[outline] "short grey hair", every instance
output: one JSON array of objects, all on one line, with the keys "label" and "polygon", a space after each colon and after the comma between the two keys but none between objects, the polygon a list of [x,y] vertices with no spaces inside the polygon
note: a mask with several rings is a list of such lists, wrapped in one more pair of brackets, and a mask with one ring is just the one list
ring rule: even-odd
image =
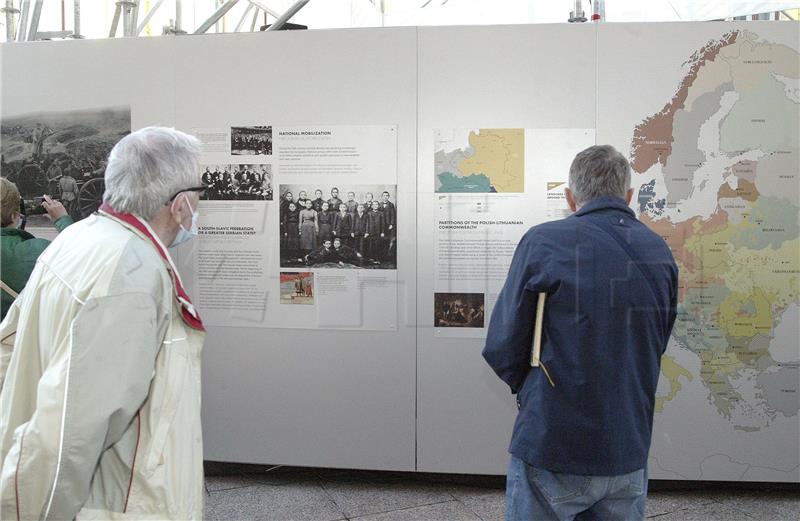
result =
[{"label": "short grey hair", "polygon": [[597,197],[606,196],[612,196],[624,198],[631,182],[631,174],[629,162],[623,155],[610,145],[596,145],[588,148],[576,155],[570,167],[569,176],[569,186],[578,207]]},{"label": "short grey hair", "polygon": [[199,170],[200,141],[193,136],[168,127],[146,127],[130,134],[118,142],[111,151],[105,174],[105,189],[103,201],[119,212],[133,214],[146,220],[151,220],[168,201],[170,197],[183,189],[199,186],[201,182],[201,174]]}]

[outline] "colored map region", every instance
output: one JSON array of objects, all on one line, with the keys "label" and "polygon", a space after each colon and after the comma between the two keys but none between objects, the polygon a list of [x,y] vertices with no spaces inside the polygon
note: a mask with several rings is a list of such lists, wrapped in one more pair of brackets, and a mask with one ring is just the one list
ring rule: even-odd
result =
[{"label": "colored map region", "polygon": [[524,192],[524,129],[481,129],[469,130],[436,131],[435,136],[435,174],[436,184],[435,191],[439,193],[484,193],[495,192],[518,193]]},{"label": "colored map region", "polygon": [[[661,110],[643,120],[634,130],[630,152],[635,186],[640,187],[637,202],[641,220],[667,240],[680,269],[678,316],[672,337],[700,359],[699,374],[692,372],[667,355],[662,361],[663,382],[655,408],[660,414],[694,378],[701,382],[714,409],[739,432],[760,431],[781,417],[797,417],[800,406],[800,338],[775,335],[778,328],[798,320],[800,295],[800,55],[795,49],[765,40],[749,30],[733,30],[698,49],[684,65],[686,72],[673,96]],[[798,330],[796,322],[788,330]]]}]

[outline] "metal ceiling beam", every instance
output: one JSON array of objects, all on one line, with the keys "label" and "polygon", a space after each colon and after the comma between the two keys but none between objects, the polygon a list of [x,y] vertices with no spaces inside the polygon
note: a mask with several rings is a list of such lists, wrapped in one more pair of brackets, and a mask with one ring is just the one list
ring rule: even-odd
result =
[{"label": "metal ceiling beam", "polygon": [[80,0],[74,0],[74,8],[73,12],[74,24],[73,33],[70,38],[78,39],[82,39],[83,37],[80,33],[81,26],[80,21],[81,23],[81,4]]},{"label": "metal ceiling beam", "polygon": [[175,28],[174,30],[176,34],[181,34],[186,32],[182,29],[183,21],[183,7],[182,0],[175,0],[175,20],[174,24]]},{"label": "metal ceiling beam", "polygon": [[260,12],[259,8],[255,7],[257,8],[254,8],[253,16],[250,27],[250,32],[254,32],[258,19]]},{"label": "metal ceiling beam", "polygon": [[67,30],[62,31],[37,31],[37,39],[40,40],[62,39],[64,38],[71,37],[74,31]]},{"label": "metal ceiling beam", "polygon": [[140,24],[136,28],[134,36],[138,36],[145,28],[161,5],[163,4],[164,0],[157,0],[157,1],[150,10],[145,16]]},{"label": "metal ceiling beam", "polygon": [[138,26],[138,22],[140,7],[140,0],[135,0],[135,6],[133,6],[131,15],[130,26],[130,36],[137,36],[137,33],[135,31]]},{"label": "metal ceiling beam", "polygon": [[257,0],[248,0],[250,3],[259,9],[276,18],[280,18],[280,14],[273,10],[268,7],[261,2]]},{"label": "metal ceiling beam", "polygon": [[238,3],[238,0],[229,0],[224,4],[194,31],[194,34],[203,34],[207,32],[209,28],[223,18],[228,11]]},{"label": "metal ceiling beam", "polygon": [[5,15],[6,31],[6,41],[11,42],[15,40],[15,27],[14,18],[17,13],[18,15],[20,11],[14,7],[13,0],[6,0],[4,8],[0,9]]},{"label": "metal ceiling beam", "polygon": [[246,19],[253,7],[252,4],[248,4],[242,16],[239,21],[235,27],[234,32],[239,32],[244,24],[244,23]]},{"label": "metal ceiling beam", "polygon": [[131,15],[129,7],[125,4],[128,2],[117,2],[121,7],[122,21],[123,37],[127,37],[130,36],[130,21]]},{"label": "metal ceiling beam", "polygon": [[115,11],[113,16],[112,21],[111,27],[109,33],[109,38],[115,37],[117,32],[121,11],[120,5],[116,5]]},{"label": "metal ceiling beam", "polygon": [[28,34],[26,41],[35,41],[38,30],[42,8],[43,0],[35,0],[29,29]]},{"label": "metal ceiling beam", "polygon": [[274,22],[270,26],[266,31],[273,31],[280,30],[286,22],[290,19],[301,9],[310,1],[308,0],[299,0],[294,4]]},{"label": "metal ceiling beam", "polygon": [[30,8],[30,0],[21,0],[20,7],[20,17],[15,36],[17,42],[22,42],[26,41],[27,36],[28,20]]}]

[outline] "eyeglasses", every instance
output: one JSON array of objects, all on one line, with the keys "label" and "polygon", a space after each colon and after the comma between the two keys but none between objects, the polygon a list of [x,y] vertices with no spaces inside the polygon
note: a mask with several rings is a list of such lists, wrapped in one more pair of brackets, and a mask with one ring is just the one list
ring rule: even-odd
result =
[{"label": "eyeglasses", "polygon": [[184,192],[199,192],[201,198],[204,194],[205,190],[210,187],[207,185],[198,186],[182,189],[172,195],[165,204],[169,204],[180,194]]}]

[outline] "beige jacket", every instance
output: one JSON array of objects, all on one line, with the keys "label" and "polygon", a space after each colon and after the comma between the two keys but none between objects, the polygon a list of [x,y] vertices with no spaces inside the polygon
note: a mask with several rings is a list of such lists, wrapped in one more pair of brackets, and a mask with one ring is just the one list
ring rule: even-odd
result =
[{"label": "beige jacket", "polygon": [[178,298],[179,276],[161,243],[146,236],[153,231],[139,221],[138,227],[106,213],[89,217],[65,230],[40,257],[28,283],[0,327],[0,520],[145,519],[202,519],[204,502],[202,442],[200,414],[200,357],[204,334],[198,319],[194,329],[181,312],[197,315],[189,301]]}]

